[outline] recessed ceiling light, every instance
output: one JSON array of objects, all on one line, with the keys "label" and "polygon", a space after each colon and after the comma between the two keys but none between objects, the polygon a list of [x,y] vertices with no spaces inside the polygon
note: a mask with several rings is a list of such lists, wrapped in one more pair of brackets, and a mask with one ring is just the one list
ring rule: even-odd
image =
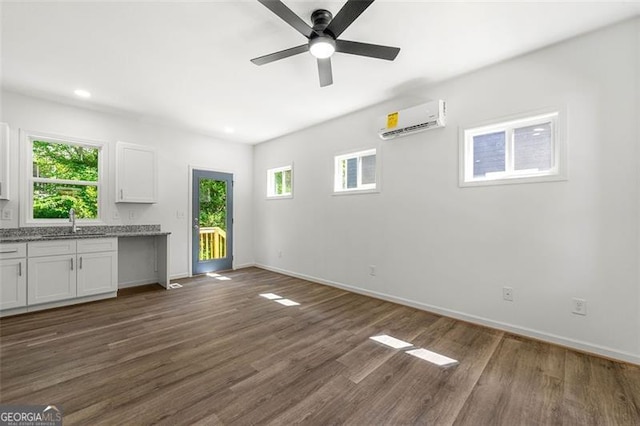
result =
[{"label": "recessed ceiling light", "polygon": [[85,90],[81,89],[76,89],[74,92],[75,95],[82,98],[89,98],[91,97],[91,93]]},{"label": "recessed ceiling light", "polygon": [[234,133],[235,131],[235,129],[231,127],[228,126],[224,128],[224,132],[228,134]]}]

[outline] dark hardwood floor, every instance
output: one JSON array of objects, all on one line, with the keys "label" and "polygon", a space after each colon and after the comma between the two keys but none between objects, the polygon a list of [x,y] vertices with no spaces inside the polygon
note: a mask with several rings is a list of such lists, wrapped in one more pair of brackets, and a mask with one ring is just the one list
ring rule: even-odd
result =
[{"label": "dark hardwood floor", "polygon": [[[65,424],[167,424],[221,424],[398,425],[640,425],[640,368],[595,357],[437,315],[254,268],[221,274],[229,280],[203,276],[180,281],[185,288],[167,291],[154,286],[122,293],[117,299],[0,319],[0,403],[5,404],[57,404],[63,408]],[[445,369],[373,341],[368,337],[384,333],[458,360],[459,364]],[[288,308],[258,295],[269,291],[301,303]]]}]

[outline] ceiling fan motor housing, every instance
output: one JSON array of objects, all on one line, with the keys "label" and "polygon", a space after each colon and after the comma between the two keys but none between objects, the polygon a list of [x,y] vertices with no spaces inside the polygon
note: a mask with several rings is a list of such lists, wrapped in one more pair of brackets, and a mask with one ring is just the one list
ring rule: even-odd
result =
[{"label": "ceiling fan motor housing", "polygon": [[310,52],[317,60],[320,84],[321,88],[333,84],[331,58],[334,52],[388,60],[394,60],[400,50],[399,48],[339,39],[338,38],[375,0],[347,0],[334,18],[331,12],[325,9],[315,9],[311,15],[311,27],[280,0],[257,0],[297,31],[308,40],[305,44],[258,57],[250,60],[257,65],[262,65],[306,52]]},{"label": "ceiling fan motor housing", "polygon": [[[324,31],[329,24],[333,18],[333,16],[331,12],[327,10],[323,9],[318,9],[313,11],[311,15],[311,20],[313,24],[312,29],[319,33],[325,32]],[[328,32],[326,33],[330,35],[335,39],[334,35]]]}]

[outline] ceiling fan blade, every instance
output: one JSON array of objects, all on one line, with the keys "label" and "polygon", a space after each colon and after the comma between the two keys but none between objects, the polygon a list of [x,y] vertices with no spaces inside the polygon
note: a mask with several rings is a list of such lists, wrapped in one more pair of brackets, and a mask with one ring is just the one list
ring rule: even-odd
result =
[{"label": "ceiling fan blade", "polygon": [[324,59],[317,59],[318,64],[319,78],[320,82],[320,86],[323,87],[333,84],[332,73],[331,60],[329,57]]},{"label": "ceiling fan blade", "polygon": [[257,0],[262,4],[299,32],[306,37],[309,38],[316,32],[311,27],[279,0]]},{"label": "ceiling fan blade", "polygon": [[378,45],[358,42],[343,40],[336,40],[336,52],[351,54],[388,60],[394,60],[400,51],[400,48]]},{"label": "ceiling fan blade", "polygon": [[333,34],[336,38],[350,26],[358,17],[362,13],[372,4],[374,0],[349,0],[331,21],[326,29]]},{"label": "ceiling fan blade", "polygon": [[255,64],[258,65],[263,65],[275,61],[299,54],[305,52],[309,50],[308,44],[302,45],[287,49],[277,52],[259,57],[250,60]]}]

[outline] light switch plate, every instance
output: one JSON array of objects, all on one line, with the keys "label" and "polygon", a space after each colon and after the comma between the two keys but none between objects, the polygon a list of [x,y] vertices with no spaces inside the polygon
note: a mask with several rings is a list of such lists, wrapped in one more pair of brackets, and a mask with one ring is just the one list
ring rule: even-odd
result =
[{"label": "light switch plate", "polygon": [[4,220],[12,220],[13,216],[13,211],[14,210],[5,208],[6,209],[2,209],[1,219]]}]

